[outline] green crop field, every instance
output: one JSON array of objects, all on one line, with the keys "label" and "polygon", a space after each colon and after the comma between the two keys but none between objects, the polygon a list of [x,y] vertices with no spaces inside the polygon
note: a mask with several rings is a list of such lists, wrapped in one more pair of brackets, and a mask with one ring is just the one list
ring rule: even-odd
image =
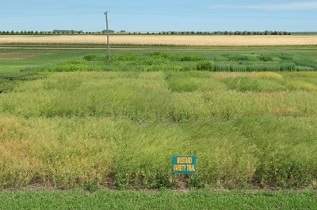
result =
[{"label": "green crop field", "polygon": [[[203,209],[230,209],[235,206],[239,209],[311,209],[316,206],[317,166],[317,47],[252,47],[176,48],[171,47],[114,49],[109,61],[103,49],[68,49],[48,48],[0,48],[0,190],[0,198],[6,205],[0,205],[3,209],[28,207],[54,208],[54,202],[63,202],[76,208],[82,199],[92,202],[96,208],[106,202],[102,197],[109,196],[108,204],[113,208],[129,209],[136,205],[141,209],[152,207],[151,203],[144,203],[142,199],[162,205],[167,200],[171,209],[182,209],[192,205],[191,200],[205,203],[196,207]],[[192,177],[172,176],[171,156],[184,154],[196,155],[198,159],[197,171]],[[196,189],[219,190],[304,190],[294,194],[283,193],[255,194],[201,192]],[[128,190],[195,190],[188,194],[175,193],[168,191],[152,197],[146,193],[124,191],[114,192],[103,189]],[[35,187],[53,190],[49,192],[15,192],[27,188]],[[54,190],[71,190],[77,188],[83,189],[84,193],[65,191],[60,192]],[[119,197],[129,197],[128,201],[118,204]],[[69,204],[65,200],[64,195],[72,200]],[[84,194],[96,190],[96,194]],[[14,192],[5,191],[12,188]]]}]

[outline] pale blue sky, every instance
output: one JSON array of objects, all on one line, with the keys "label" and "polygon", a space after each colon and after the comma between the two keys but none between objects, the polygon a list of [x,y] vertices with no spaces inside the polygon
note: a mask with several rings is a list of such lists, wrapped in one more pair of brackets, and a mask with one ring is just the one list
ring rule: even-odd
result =
[{"label": "pale blue sky", "polygon": [[0,13],[0,30],[38,30],[71,29],[90,31],[101,31],[104,27],[104,21],[103,12],[109,8],[111,12],[111,28],[115,30],[142,31],[203,31],[246,30],[250,31],[255,30],[274,30],[297,31],[317,31],[317,0],[252,0],[150,0],[1,0]]}]

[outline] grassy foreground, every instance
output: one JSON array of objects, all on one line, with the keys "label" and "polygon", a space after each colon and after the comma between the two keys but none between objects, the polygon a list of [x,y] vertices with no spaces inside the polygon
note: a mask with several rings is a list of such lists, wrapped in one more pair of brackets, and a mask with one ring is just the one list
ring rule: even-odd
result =
[{"label": "grassy foreground", "polygon": [[122,191],[120,192],[100,191],[93,193],[86,193],[81,191],[59,192],[47,192],[20,192],[0,193],[0,198],[1,202],[0,209],[65,209],[154,209],[201,209],[224,210],[234,209],[237,210],[279,210],[283,209],[292,210],[312,210],[316,208],[317,204],[317,198],[315,193],[255,193],[229,193],[203,192],[177,193],[168,191],[158,192],[144,192]]}]

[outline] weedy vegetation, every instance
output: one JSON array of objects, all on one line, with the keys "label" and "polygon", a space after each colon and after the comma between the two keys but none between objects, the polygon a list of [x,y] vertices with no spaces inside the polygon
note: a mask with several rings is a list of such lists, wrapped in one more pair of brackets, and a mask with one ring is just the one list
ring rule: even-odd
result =
[{"label": "weedy vegetation", "polygon": [[[115,51],[111,61],[107,61],[100,50],[94,53],[80,52],[74,56],[70,51],[55,57],[53,52],[48,55],[39,55],[42,59],[32,57],[18,62],[5,58],[5,65],[1,66],[0,123],[0,189],[14,188],[18,189],[32,185],[37,185],[62,189],[70,189],[78,187],[91,191],[104,187],[120,189],[147,189],[178,188],[180,182],[186,182],[187,188],[201,188],[252,189],[256,188],[283,189],[317,189],[317,74],[316,51],[314,47],[303,50],[290,50],[286,53],[283,49],[267,48],[253,50],[248,48],[230,52],[220,49],[183,52],[177,51],[163,53],[159,51]],[[197,174],[185,180],[172,175],[170,159],[173,154],[196,154],[199,158]],[[50,65],[43,63],[43,61],[53,60]],[[9,73],[5,70],[6,66],[13,70]],[[33,59],[34,63],[30,64],[28,59]],[[15,67],[19,63],[25,67]]]}]

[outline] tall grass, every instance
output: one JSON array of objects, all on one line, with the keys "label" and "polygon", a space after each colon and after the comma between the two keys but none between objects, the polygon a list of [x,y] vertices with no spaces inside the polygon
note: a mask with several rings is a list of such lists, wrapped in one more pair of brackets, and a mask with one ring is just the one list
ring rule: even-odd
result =
[{"label": "tall grass", "polygon": [[[253,79],[253,73],[250,77],[224,78],[213,74],[183,73],[176,77],[172,74],[156,73],[132,73],[128,74],[107,72],[109,73],[64,73],[52,75],[49,79],[26,82],[9,94],[2,95],[0,99],[0,108],[2,112],[28,117],[52,117],[57,116],[64,117],[79,116],[77,117],[97,116],[108,117],[106,116],[123,117],[139,120],[161,120],[184,121],[192,119],[208,119],[215,116],[224,118],[248,115],[259,116],[263,114],[299,116],[315,115],[316,91],[300,91],[304,89],[300,85],[297,91],[286,91],[295,89],[292,82],[287,80],[265,79]],[[313,87],[314,83],[305,82]]]}]

